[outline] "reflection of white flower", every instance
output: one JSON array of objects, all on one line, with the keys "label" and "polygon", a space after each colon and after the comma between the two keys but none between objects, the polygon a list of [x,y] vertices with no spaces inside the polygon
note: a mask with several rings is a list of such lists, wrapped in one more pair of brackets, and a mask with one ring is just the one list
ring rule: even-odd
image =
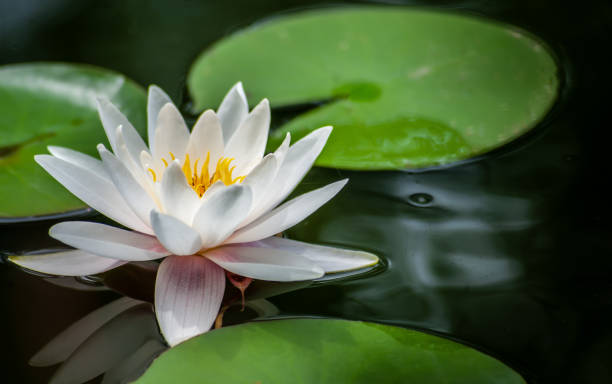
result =
[{"label": "reflection of white flower", "polygon": [[300,222],[333,197],[347,182],[342,180],[307,193],[280,205],[307,172],[326,143],[332,127],[317,129],[291,146],[289,134],[275,152],[264,156],[270,121],[270,108],[265,99],[250,112],[242,86],[239,82],[226,96],[217,112],[208,109],[199,118],[190,134],[180,113],[165,93],[155,86],[150,87],[148,105],[149,149],[124,115],[107,100],[99,100],[98,109],[113,152],[109,152],[102,144],[98,148],[102,161],[65,148],[48,147],[52,155],[37,155],[36,161],[76,196],[98,211],[134,231],[88,222],[64,222],[51,227],[50,235],[78,250],[39,256],[12,257],[13,261],[27,268],[52,274],[78,275],[99,273],[127,262],[165,258],[158,272],[155,295],[156,314],[162,331],[168,342],[173,345],[210,328],[219,309],[225,286],[224,269],[249,278],[274,281],[294,281],[318,278],[326,272],[346,271],[374,264],[379,260],[373,254],[307,244],[273,236]]}]

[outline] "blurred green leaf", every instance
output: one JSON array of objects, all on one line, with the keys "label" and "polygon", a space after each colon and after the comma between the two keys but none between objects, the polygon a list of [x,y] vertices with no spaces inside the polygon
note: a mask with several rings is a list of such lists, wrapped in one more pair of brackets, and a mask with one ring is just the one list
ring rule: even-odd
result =
[{"label": "blurred green leaf", "polygon": [[249,323],[215,330],[185,342],[161,355],[136,383],[147,384],[179,382],[183,384],[231,383],[315,383],[319,384],[370,383],[487,384],[525,384],[520,376],[502,363],[482,353],[457,343],[442,338],[408,329],[371,323],[342,320],[318,319],[292,319]]},{"label": "blurred green leaf", "polygon": [[352,169],[389,169],[416,168],[448,163],[480,154],[510,141],[532,128],[544,117],[557,97],[559,82],[556,63],[545,45],[521,29],[475,17],[395,7],[354,7],[302,12],[271,19],[239,32],[213,45],[198,58],[189,72],[188,85],[197,110],[216,106],[233,83],[243,81],[250,102],[255,103],[267,96],[274,107],[326,102],[292,119],[273,134],[269,149],[275,148],[289,131],[294,141],[320,126],[332,125],[336,128],[316,165]]},{"label": "blurred green leaf", "polygon": [[120,74],[90,66],[53,63],[37,63],[0,67],[0,219],[57,214],[84,208],[84,204],[65,189],[34,162],[34,155],[48,153],[46,147],[52,145],[68,147],[97,157],[96,143],[108,143],[96,111],[95,98],[101,96],[108,98],[123,111],[141,133],[145,132],[146,95],[143,89]]}]

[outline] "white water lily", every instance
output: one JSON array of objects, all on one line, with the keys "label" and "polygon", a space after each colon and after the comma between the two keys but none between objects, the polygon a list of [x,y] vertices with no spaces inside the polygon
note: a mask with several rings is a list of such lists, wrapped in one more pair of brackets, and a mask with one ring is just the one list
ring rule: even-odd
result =
[{"label": "white water lily", "polygon": [[269,102],[265,99],[250,112],[242,86],[239,82],[228,93],[217,111],[207,110],[201,115],[190,133],[180,113],[167,95],[157,86],[149,87],[148,106],[148,147],[124,115],[108,100],[98,100],[98,111],[112,149],[112,154],[101,143],[98,148],[102,161],[67,148],[49,147],[50,155],[37,155],[35,160],[49,173],[86,204],[132,231],[97,223],[73,221],[56,224],[50,230],[50,236],[78,249],[41,256],[12,256],[15,263],[32,270],[59,275],[82,275],[100,273],[128,262],[164,258],[157,275],[155,293],[155,309],[161,330],[169,344],[173,345],[210,329],[219,310],[225,287],[225,270],[248,278],[275,281],[294,281],[316,279],[324,274],[355,269],[376,264],[379,258],[369,253],[308,244],[275,236],[303,220],[337,194],[348,180],[341,180],[304,194],[281,205],[310,168],[326,143],[332,127],[317,129],[291,146],[289,133],[275,152],[264,156],[270,121]]}]

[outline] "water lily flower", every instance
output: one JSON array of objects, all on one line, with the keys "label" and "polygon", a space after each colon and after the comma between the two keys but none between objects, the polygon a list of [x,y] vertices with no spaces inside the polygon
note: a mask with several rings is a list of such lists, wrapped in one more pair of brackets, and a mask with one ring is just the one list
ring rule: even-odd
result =
[{"label": "water lily flower", "polygon": [[49,147],[50,155],[37,155],[35,159],[43,168],[86,204],[130,230],[92,222],[70,221],[54,225],[49,232],[52,237],[77,249],[40,256],[12,256],[12,261],[29,269],[57,275],[83,275],[100,273],[128,262],[163,259],[156,278],[155,305],[157,319],[164,336],[171,346],[210,329],[219,310],[225,287],[225,270],[247,278],[282,282],[317,279],[326,273],[350,270],[376,264],[379,258],[369,253],[304,243],[275,236],[303,220],[336,195],[348,180],[340,180],[282,203],[308,171],[326,143],[332,127],[319,128],[290,146],[290,134],[275,151],[264,156],[270,121],[269,101],[265,99],[250,111],[242,85],[238,83],[228,92],[217,111],[207,110],[201,114],[190,133],[178,109],[160,88],[151,85],[148,96],[148,147],[125,116],[107,100],[98,100],[98,111],[112,150],[98,144],[100,160],[67,148]]}]

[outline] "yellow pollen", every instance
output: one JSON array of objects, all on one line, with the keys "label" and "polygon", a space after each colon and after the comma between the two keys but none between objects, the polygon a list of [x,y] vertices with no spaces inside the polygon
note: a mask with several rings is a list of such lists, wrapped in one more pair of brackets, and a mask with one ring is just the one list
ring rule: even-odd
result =
[{"label": "yellow pollen", "polygon": [[200,197],[202,197],[207,189],[217,181],[221,181],[226,185],[230,185],[244,180],[246,176],[240,176],[232,179],[232,174],[236,166],[231,166],[232,161],[234,161],[234,158],[220,158],[217,163],[214,173],[211,175],[209,174],[210,152],[208,152],[205,160],[200,170],[198,170],[198,166],[199,158],[195,160],[194,165],[192,170],[189,154],[186,155],[182,169],[188,183],[198,195]]},{"label": "yellow pollen", "polygon": [[153,178],[153,182],[156,182],[157,176],[156,178],[156,174],[152,168],[148,168],[148,171],[151,172]]}]

